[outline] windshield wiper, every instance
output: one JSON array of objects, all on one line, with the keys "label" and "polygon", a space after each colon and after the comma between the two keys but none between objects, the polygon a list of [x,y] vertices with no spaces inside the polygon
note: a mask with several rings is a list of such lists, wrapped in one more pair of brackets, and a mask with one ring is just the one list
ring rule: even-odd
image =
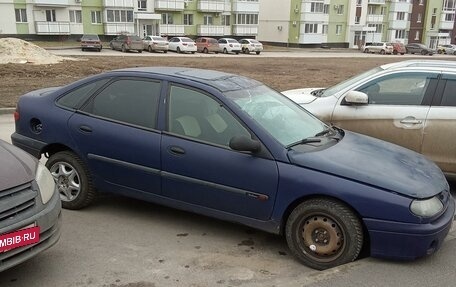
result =
[{"label": "windshield wiper", "polygon": [[318,132],[316,135],[315,133],[315,137],[320,137],[325,135],[333,131],[331,128],[327,128],[323,130],[324,131]]},{"label": "windshield wiper", "polygon": [[313,143],[317,143],[321,142],[321,138],[309,137],[290,144],[287,146],[285,147],[288,149],[297,145],[304,144]]}]

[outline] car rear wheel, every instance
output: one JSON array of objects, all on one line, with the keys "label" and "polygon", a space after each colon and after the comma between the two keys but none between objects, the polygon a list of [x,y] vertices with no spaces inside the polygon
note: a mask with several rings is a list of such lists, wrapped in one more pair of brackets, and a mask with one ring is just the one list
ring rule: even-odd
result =
[{"label": "car rear wheel", "polygon": [[181,50],[178,46],[176,50],[177,53],[181,53]]},{"label": "car rear wheel", "polygon": [[63,207],[67,209],[80,209],[89,205],[94,201],[96,192],[93,186],[91,178],[85,165],[74,153],[67,151],[64,151],[53,154],[46,163],[47,168],[49,169],[56,183],[59,192]]},{"label": "car rear wheel", "polygon": [[257,51],[256,54],[259,55],[260,53],[260,51]]},{"label": "car rear wheel", "polygon": [[421,53],[421,55],[426,55],[428,53],[424,50],[422,50]]},{"label": "car rear wheel", "polygon": [[142,53],[142,50],[138,50],[137,49],[138,53]]},{"label": "car rear wheel", "polygon": [[124,46],[126,45],[122,45],[121,50],[122,52],[126,53],[127,51],[126,47]]},{"label": "car rear wheel", "polygon": [[329,199],[317,199],[308,200],[302,203],[295,208],[290,215],[287,221],[285,231],[286,239],[289,247],[293,254],[302,262],[306,265],[315,269],[322,270],[333,267],[353,261],[357,258],[362,248],[363,242],[363,232],[361,223],[359,219],[349,207],[337,201]]},{"label": "car rear wheel", "polygon": [[364,51],[364,53],[369,53],[369,49],[366,48]]},{"label": "car rear wheel", "polygon": [[381,55],[385,55],[386,51],[385,53],[385,50],[381,50],[380,53]]},{"label": "car rear wheel", "polygon": [[228,54],[228,52],[226,48],[224,48],[223,52],[224,54]]},{"label": "car rear wheel", "polygon": [[208,49],[206,48],[204,48],[203,51],[203,53],[207,54],[208,53]]},{"label": "car rear wheel", "polygon": [[148,49],[149,53],[152,53],[153,51],[152,47],[150,46],[148,46]]}]

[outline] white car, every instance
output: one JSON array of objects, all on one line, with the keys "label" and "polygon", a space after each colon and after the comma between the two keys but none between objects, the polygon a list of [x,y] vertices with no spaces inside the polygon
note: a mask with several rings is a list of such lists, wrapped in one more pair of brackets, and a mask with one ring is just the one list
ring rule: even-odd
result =
[{"label": "white car", "polygon": [[149,35],[143,38],[143,46],[144,50],[148,50],[149,52],[162,51],[165,53],[167,53],[169,46],[169,42],[165,38],[158,36],[153,36]]},{"label": "white car", "polygon": [[219,47],[219,51],[224,53],[225,54],[232,53],[239,54],[241,51],[241,44],[236,40],[232,38],[220,38],[218,41]]},{"label": "white car", "polygon": [[171,51],[174,51],[178,53],[182,53],[189,52],[193,54],[197,51],[197,47],[195,42],[191,39],[187,37],[174,37],[169,40],[169,48],[167,48]]},{"label": "white car", "polygon": [[252,52],[254,52],[258,55],[263,51],[263,47],[262,43],[254,39],[242,39],[238,42],[241,44],[241,49],[243,53],[247,53],[248,54]]},{"label": "white car", "polygon": [[328,88],[299,89],[282,92],[288,97],[302,106],[319,118],[324,121],[346,129],[371,136],[397,144],[420,153],[432,160],[444,171],[447,177],[456,179],[456,146],[454,142],[456,131],[456,98],[454,94],[456,87],[456,62],[450,61],[411,60],[388,64],[375,68]]},{"label": "white car", "polygon": [[392,54],[393,52],[393,47],[391,43],[379,42],[375,42],[371,43],[365,43],[362,48],[362,51],[365,53],[371,53],[388,54]]}]

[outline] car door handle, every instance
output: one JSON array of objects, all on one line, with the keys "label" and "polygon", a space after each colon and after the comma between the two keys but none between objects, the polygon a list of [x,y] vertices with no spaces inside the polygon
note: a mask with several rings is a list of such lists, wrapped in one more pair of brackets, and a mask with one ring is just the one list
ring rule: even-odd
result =
[{"label": "car door handle", "polygon": [[86,125],[83,125],[79,127],[79,130],[85,133],[90,133],[92,132],[92,128]]},{"label": "car door handle", "polygon": [[405,124],[421,124],[422,122],[421,120],[413,119],[404,119],[400,121],[400,123]]},{"label": "car door handle", "polygon": [[181,155],[185,154],[185,150],[183,148],[176,146],[172,146],[168,147],[168,150],[173,154],[177,155]]}]

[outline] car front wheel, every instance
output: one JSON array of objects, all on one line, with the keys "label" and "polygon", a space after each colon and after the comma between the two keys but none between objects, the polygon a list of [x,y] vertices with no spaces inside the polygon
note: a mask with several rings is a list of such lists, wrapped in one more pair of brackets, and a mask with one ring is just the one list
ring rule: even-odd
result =
[{"label": "car front wheel", "polygon": [[74,153],[67,151],[64,151],[53,154],[46,163],[46,167],[50,170],[55,182],[62,201],[62,206],[67,209],[80,209],[91,204],[95,198],[96,193],[87,169],[84,164]]},{"label": "car front wheel", "polygon": [[286,238],[289,247],[293,254],[302,262],[306,265],[315,269],[322,270],[333,267],[353,261],[357,258],[362,248],[363,242],[363,232],[361,223],[359,219],[350,208],[343,204],[331,199],[311,199],[302,203],[295,208],[290,215],[287,221],[285,230]]}]

